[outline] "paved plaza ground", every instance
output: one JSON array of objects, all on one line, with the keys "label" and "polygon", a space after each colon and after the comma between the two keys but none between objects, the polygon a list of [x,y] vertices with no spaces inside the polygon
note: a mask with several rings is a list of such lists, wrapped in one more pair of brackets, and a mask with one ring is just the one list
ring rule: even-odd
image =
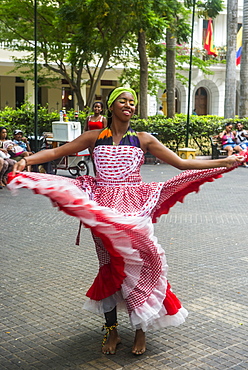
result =
[{"label": "paved plaza ground", "polygon": [[[100,345],[103,335],[101,328],[105,320],[82,309],[86,292],[96,275],[98,264],[89,230],[82,229],[80,246],[74,246],[79,222],[54,208],[48,199],[23,188],[15,198],[7,189],[0,190],[1,298],[0,305],[1,311],[0,370],[15,369],[42,370],[83,369],[87,370],[100,369],[125,370],[148,369],[248,369],[248,244],[247,239],[248,211],[248,168],[239,168],[212,183],[203,184],[199,193],[188,195],[183,204],[178,204],[155,225],[156,234],[166,253],[169,266],[168,278],[175,292],[190,313],[186,323],[176,328],[169,328],[156,332],[147,332],[147,352],[138,358],[131,354],[133,334],[126,313],[119,316],[119,329],[122,340],[114,357],[101,354]],[[164,181],[180,172],[166,164],[155,165],[149,164],[142,167],[144,181]]]}]

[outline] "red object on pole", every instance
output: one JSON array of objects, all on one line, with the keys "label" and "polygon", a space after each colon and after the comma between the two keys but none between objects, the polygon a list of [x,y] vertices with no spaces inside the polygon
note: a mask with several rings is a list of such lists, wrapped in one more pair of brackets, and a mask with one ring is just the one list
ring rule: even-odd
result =
[{"label": "red object on pole", "polygon": [[218,53],[213,41],[213,28],[212,19],[209,19],[208,23],[206,39],[204,45],[204,49],[207,50],[207,54],[217,56],[218,54]]}]

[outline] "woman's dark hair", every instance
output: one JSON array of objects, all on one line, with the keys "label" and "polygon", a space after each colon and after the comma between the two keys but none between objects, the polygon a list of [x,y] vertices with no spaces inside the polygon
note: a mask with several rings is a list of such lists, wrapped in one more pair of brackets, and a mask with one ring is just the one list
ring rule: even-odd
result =
[{"label": "woman's dark hair", "polygon": [[233,123],[231,122],[227,122],[225,125],[225,127],[232,125],[233,127]]},{"label": "woman's dark hair", "polygon": [[0,128],[0,135],[1,133],[4,129],[7,131],[6,127],[2,126]]},{"label": "woman's dark hair", "polygon": [[110,127],[112,123],[112,113],[108,108],[107,113],[107,127]]},{"label": "woman's dark hair", "polygon": [[[107,110],[107,127],[110,127],[112,123],[112,113],[109,109],[109,107]],[[108,95],[106,102],[106,106],[108,107],[108,103],[109,98],[112,93],[115,89],[116,88],[112,89]]]},{"label": "woman's dark hair", "polygon": [[101,114],[103,112],[104,108],[103,104],[101,101],[98,101],[94,102],[94,103],[92,107],[93,110],[96,104],[100,104],[101,108]]}]

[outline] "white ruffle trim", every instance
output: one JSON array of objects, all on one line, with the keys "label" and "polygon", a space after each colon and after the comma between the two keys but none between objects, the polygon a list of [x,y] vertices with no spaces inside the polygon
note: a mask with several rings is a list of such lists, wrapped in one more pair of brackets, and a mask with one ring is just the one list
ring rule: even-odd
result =
[{"label": "white ruffle trim", "polygon": [[[141,329],[145,332],[148,330],[157,330],[165,328],[171,326],[178,326],[184,323],[188,315],[188,311],[182,306],[175,315],[166,315],[166,311],[164,305],[161,310],[157,313],[150,308],[150,312],[147,316],[147,320],[145,320],[145,312],[143,315],[144,320],[136,324],[133,320],[133,316],[135,316],[135,309],[130,318],[130,320],[133,330]],[[102,315],[106,312],[110,312],[116,305],[118,311],[122,311],[127,312],[125,301],[121,299],[121,295],[122,294],[118,293],[106,299],[107,300],[96,301],[89,299],[84,304],[83,308],[95,314]],[[108,303],[105,302],[105,308],[104,305],[104,301],[107,301]]]},{"label": "white ruffle trim", "polygon": [[[164,252],[153,233],[153,225],[150,217],[126,217],[119,213],[115,212],[108,208],[99,206],[96,202],[89,200],[88,196],[83,192],[74,184],[66,179],[40,174],[29,173],[15,177],[8,186],[12,191],[22,187],[26,187],[31,189],[35,192],[49,197],[55,206],[57,206],[66,213],[80,219],[85,226],[96,229],[99,233],[108,237],[112,244],[124,260],[124,271],[127,276],[122,283],[121,291],[101,301],[96,301],[90,300],[84,307],[96,313],[103,313],[111,310],[113,305],[123,306],[129,299],[140,278],[142,271],[143,261],[141,257],[135,241],[138,239],[143,241],[148,253],[154,253],[160,267],[160,274],[156,281],[148,281],[152,290],[146,300],[137,307],[131,310],[130,317],[131,323],[133,328],[145,331],[149,328],[157,329],[167,326],[177,326],[184,322],[188,312],[182,307],[174,316],[167,315],[163,303],[167,286],[167,281],[166,276],[168,268]],[[153,245],[153,252],[149,249],[148,245]],[[130,230],[135,232],[130,234]],[[123,228],[119,227],[123,224]]]}]

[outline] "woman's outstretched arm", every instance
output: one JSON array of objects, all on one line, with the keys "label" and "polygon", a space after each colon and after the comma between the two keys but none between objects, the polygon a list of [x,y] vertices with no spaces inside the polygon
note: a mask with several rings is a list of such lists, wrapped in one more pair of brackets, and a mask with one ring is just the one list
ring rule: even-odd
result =
[{"label": "woman's outstretched arm", "polygon": [[141,146],[145,153],[147,151],[153,155],[163,161],[181,170],[194,169],[204,169],[222,167],[226,167],[228,168],[233,166],[237,162],[242,162],[246,159],[242,156],[237,156],[233,155],[222,159],[208,160],[183,159],[179,157],[179,156],[159,142],[156,138],[149,134],[144,132],[138,134],[140,140]]},{"label": "woman's outstretched arm", "polygon": [[13,169],[13,174],[22,171],[27,165],[31,165],[43,163],[52,161],[63,156],[72,155],[78,152],[88,148],[93,148],[96,139],[99,134],[99,130],[95,130],[93,131],[87,131],[71,142],[65,144],[59,147],[54,148],[41,151],[38,152],[21,160],[16,163]]}]

